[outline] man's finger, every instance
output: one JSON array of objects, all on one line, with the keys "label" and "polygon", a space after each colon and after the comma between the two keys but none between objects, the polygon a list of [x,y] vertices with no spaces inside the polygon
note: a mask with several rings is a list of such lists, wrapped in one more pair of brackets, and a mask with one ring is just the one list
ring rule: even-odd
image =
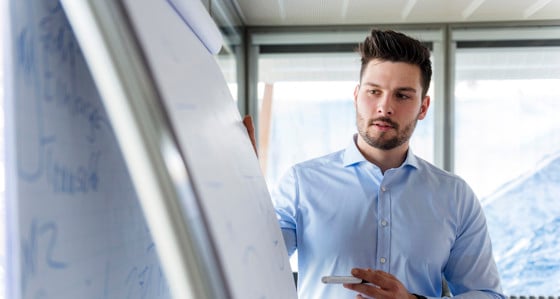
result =
[{"label": "man's finger", "polygon": [[243,123],[245,126],[256,155],[258,156],[257,148],[256,143],[255,132],[253,123],[252,118],[250,115],[246,115],[243,119]]}]

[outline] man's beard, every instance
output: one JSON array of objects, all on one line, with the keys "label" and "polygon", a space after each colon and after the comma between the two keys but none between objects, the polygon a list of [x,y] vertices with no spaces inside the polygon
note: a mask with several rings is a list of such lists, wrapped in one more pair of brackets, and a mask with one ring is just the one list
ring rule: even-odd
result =
[{"label": "man's beard", "polygon": [[[368,120],[366,124],[364,120],[357,112],[356,117],[358,132],[364,141],[369,145],[375,148],[383,150],[391,150],[407,142],[411,137],[416,125],[418,118],[408,124],[401,130],[399,124],[393,122],[390,118],[382,117]],[[395,136],[387,139],[386,135],[393,133],[389,131],[380,133],[379,137],[368,136],[367,132],[368,128],[376,121],[384,122],[390,124],[397,133]],[[359,125],[363,123],[363,127]]]}]

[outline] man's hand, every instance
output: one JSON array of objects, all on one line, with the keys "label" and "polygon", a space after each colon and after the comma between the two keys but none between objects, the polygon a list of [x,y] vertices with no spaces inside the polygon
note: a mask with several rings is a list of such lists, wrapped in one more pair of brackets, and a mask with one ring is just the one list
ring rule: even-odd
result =
[{"label": "man's hand", "polygon": [[373,271],[370,269],[362,269],[356,268],[351,271],[353,276],[357,277],[369,282],[368,284],[344,284],[345,288],[361,293],[355,297],[358,298],[365,298],[361,294],[369,296],[378,299],[417,299],[414,295],[410,294],[401,282],[397,278],[390,274],[382,271]]},{"label": "man's hand", "polygon": [[243,119],[243,123],[245,126],[255,152],[258,158],[258,153],[256,144],[256,140],[255,136],[254,127],[253,123],[252,118],[250,115],[246,115]]}]

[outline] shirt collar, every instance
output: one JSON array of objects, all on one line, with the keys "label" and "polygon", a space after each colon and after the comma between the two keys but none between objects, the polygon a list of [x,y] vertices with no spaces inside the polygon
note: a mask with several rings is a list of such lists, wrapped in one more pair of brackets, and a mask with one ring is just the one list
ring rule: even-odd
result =
[{"label": "shirt collar", "polygon": [[[357,134],[354,134],[345,150],[344,155],[343,162],[345,167],[364,162],[371,163],[365,159],[365,158],[359,150],[357,146]],[[410,165],[411,167],[418,168],[419,166],[418,159],[413,153],[410,147],[409,147],[406,158],[402,165],[398,168]]]}]

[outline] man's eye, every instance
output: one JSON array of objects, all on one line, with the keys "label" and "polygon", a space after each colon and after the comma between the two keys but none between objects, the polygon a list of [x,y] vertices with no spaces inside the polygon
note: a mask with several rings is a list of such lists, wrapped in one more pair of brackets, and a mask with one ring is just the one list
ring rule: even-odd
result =
[{"label": "man's eye", "polygon": [[367,92],[370,94],[379,94],[379,91],[377,90],[368,90]]},{"label": "man's eye", "polygon": [[397,93],[397,98],[402,99],[408,99],[411,97],[405,94],[399,93],[398,95]]}]

